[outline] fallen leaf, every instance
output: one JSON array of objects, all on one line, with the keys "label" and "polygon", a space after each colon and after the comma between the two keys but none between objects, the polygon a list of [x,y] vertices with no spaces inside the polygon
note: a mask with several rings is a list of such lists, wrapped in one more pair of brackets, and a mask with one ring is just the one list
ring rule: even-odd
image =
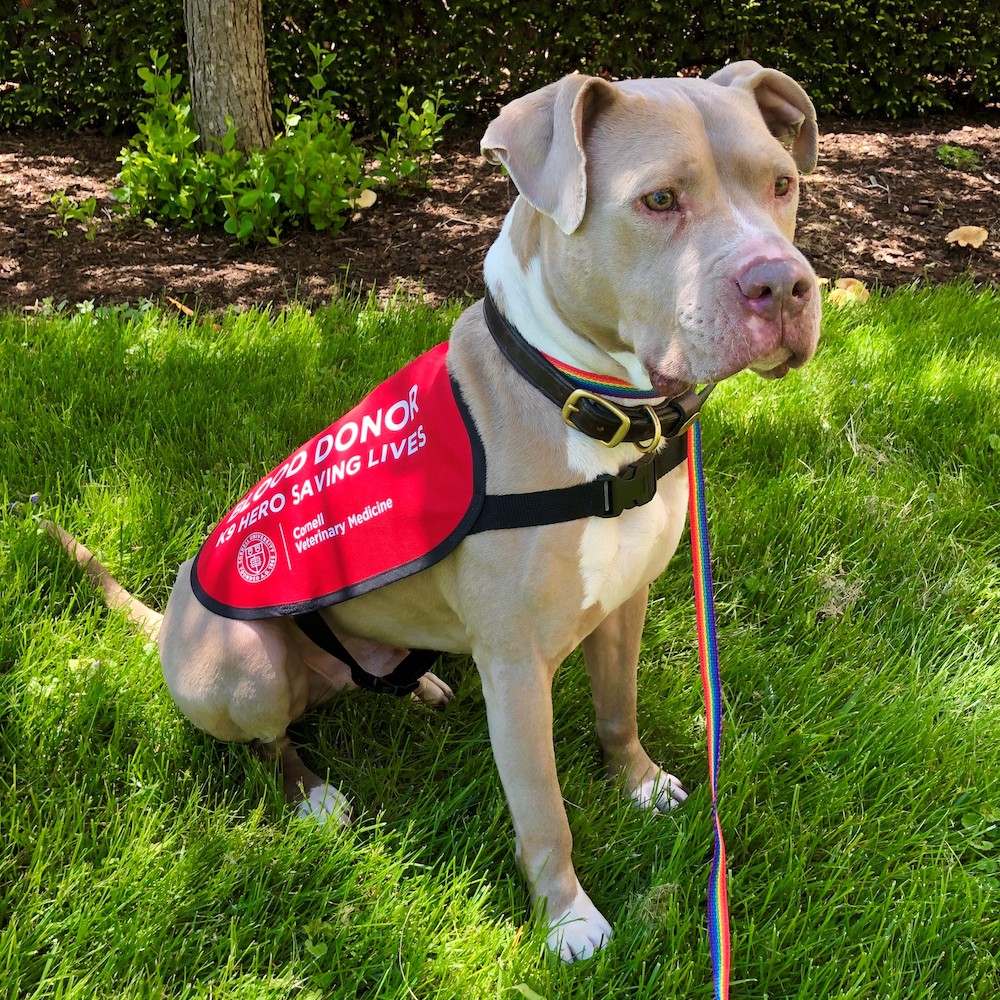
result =
[{"label": "fallen leaf", "polygon": [[374,190],[369,188],[364,190],[356,197],[350,198],[350,206],[353,208],[359,208],[363,209],[368,208],[375,204],[377,196]]},{"label": "fallen leaf", "polygon": [[989,236],[988,231],[984,228],[976,226],[964,226],[951,231],[945,238],[947,242],[964,247],[980,248],[985,243]]},{"label": "fallen leaf", "polygon": [[870,293],[864,282],[853,278],[841,278],[836,281],[835,286],[828,294],[828,300],[831,304],[839,306],[856,303],[865,303],[870,297]]},{"label": "fallen leaf", "polygon": [[196,315],[193,309],[192,309],[183,303],[169,296],[166,296],[166,301],[175,307],[185,315],[192,318]]},{"label": "fallen leaf", "polygon": [[[190,318],[197,318],[196,312],[185,304],[169,296],[165,296],[166,301]],[[220,324],[212,321],[211,326],[214,331],[219,332],[222,328]]]}]

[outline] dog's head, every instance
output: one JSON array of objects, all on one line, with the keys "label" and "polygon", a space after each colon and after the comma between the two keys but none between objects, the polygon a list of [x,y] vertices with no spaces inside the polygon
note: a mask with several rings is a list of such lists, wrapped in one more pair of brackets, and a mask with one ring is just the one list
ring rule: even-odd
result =
[{"label": "dog's head", "polygon": [[788,76],[752,62],[738,62],[706,79],[654,79],[614,83],[576,73],[507,105],[487,129],[482,141],[483,155],[507,169],[521,196],[513,211],[521,215],[511,232],[515,255],[525,271],[540,257],[547,298],[566,324],[608,352],[625,351],[638,356],[656,390],[671,397],[694,383],[717,381],[747,367],[773,378],[805,363],[815,351],[819,327],[819,295],[815,273],[793,244],[800,174],[816,167],[817,129],[814,107],[801,87]]}]

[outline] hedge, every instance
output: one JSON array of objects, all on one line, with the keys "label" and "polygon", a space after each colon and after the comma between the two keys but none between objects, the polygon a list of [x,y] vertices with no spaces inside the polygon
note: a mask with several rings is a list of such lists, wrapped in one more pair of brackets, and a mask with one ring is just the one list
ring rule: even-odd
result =
[{"label": "hedge", "polygon": [[[899,117],[928,110],[987,105],[1000,91],[1000,5],[976,0],[720,0],[698,3],[669,0],[448,0],[339,0],[336,4],[295,0],[265,0],[265,29],[274,94],[304,94],[313,63],[308,43],[329,44],[337,54],[336,83],[346,111],[356,118],[380,118],[391,112],[401,85],[413,86],[419,96],[442,87],[456,111],[482,120],[506,100],[576,69],[616,77],[710,72],[732,59],[751,57],[792,74],[805,86],[822,113]],[[142,94],[136,68],[147,63],[151,47],[170,54],[173,70],[187,71],[181,4],[174,0],[147,0],[141,5],[112,0],[76,4],[63,0],[12,0],[0,6],[0,127],[130,128]]]}]

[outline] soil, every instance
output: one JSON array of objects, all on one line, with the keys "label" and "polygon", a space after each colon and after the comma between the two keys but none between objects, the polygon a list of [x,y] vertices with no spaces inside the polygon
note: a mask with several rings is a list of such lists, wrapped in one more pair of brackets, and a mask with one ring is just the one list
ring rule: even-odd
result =
[{"label": "soil", "polygon": [[[197,308],[323,302],[347,290],[387,297],[398,291],[421,295],[430,303],[482,293],[482,260],[516,194],[510,182],[478,155],[480,129],[451,132],[437,149],[432,187],[419,195],[385,195],[336,234],[296,230],[278,246],[238,247],[223,231],[199,232],[107,218],[122,138],[91,135],[16,134],[0,136],[0,307],[31,310],[88,300],[100,305],[170,297]],[[966,277],[979,284],[1000,285],[1000,109],[961,118],[931,117],[909,124],[822,121],[819,168],[804,180],[797,242],[822,279],[850,277],[892,288],[919,280],[938,283]],[[64,238],[49,233],[60,226],[49,200],[56,189],[80,200],[96,195],[101,223],[94,239],[89,241],[82,225],[70,223]],[[949,244],[945,235],[959,226],[982,226],[991,234],[980,250]],[[959,146],[975,152],[979,165],[967,171],[946,166],[937,159],[940,145]]]}]

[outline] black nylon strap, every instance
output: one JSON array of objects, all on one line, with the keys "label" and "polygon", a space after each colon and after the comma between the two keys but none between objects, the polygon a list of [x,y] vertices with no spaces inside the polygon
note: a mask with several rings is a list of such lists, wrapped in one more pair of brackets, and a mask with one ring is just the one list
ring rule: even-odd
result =
[{"label": "black nylon strap", "polygon": [[401,696],[412,693],[419,685],[419,678],[425,674],[441,654],[432,650],[412,650],[387,676],[379,677],[368,673],[349,652],[332,630],[319,611],[314,611],[293,616],[295,622],[309,639],[326,652],[345,663],[350,668],[353,682],[359,687],[373,692]]},{"label": "black nylon strap", "polygon": [[[567,488],[521,494],[486,495],[480,515],[468,533],[559,523],[595,516],[607,518],[617,516],[625,510],[648,503],[656,493],[658,480],[686,459],[686,447],[683,438],[673,438],[654,456],[648,456],[628,466],[617,475],[603,475],[592,481]],[[419,686],[419,678],[428,671],[441,654],[432,650],[413,650],[387,676],[379,677],[368,673],[349,652],[330,627],[318,610],[293,616],[297,625],[309,639],[326,652],[349,666],[353,682],[359,687],[373,692],[402,696],[413,692]]]},{"label": "black nylon strap", "polygon": [[671,438],[655,456],[648,456],[628,466],[616,475],[603,475],[594,480],[566,488],[518,494],[487,495],[478,519],[470,530],[470,534],[484,531],[558,523],[589,517],[616,517],[625,510],[648,503],[655,496],[658,480],[686,459],[686,444],[684,438]]}]

